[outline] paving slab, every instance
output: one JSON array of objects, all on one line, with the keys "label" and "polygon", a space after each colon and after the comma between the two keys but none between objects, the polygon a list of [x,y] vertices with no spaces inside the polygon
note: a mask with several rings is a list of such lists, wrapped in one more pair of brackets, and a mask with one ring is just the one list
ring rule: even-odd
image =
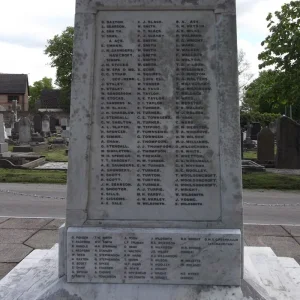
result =
[{"label": "paving slab", "polygon": [[0,279],[1,279],[9,273],[17,264],[18,263],[0,263]]},{"label": "paving slab", "polygon": [[68,168],[68,163],[66,162],[49,162],[51,163],[47,163],[41,166],[36,167],[35,169],[46,170],[67,170]]},{"label": "paving slab", "polygon": [[59,229],[65,222],[65,220],[63,219],[55,219],[44,227],[43,228],[43,229],[47,229],[52,230]]},{"label": "paving slab", "polygon": [[0,224],[0,230],[1,228],[6,229],[40,229],[50,223],[53,219],[32,218],[24,219],[26,218],[24,218],[12,218]]},{"label": "paving slab", "polygon": [[8,220],[10,218],[6,217],[0,217],[0,224]]},{"label": "paving slab", "polygon": [[292,236],[296,237],[300,237],[300,226],[283,226],[284,229],[289,232]]},{"label": "paving slab", "polygon": [[274,251],[277,256],[286,257],[291,257],[295,259],[299,264],[300,260],[300,244],[297,243],[294,238],[290,237],[286,237],[266,236],[249,236],[249,235],[244,237],[248,246],[261,247],[270,247]]},{"label": "paving slab", "polygon": [[258,236],[286,236],[286,237],[290,236],[281,226],[277,225],[245,225],[244,228],[244,233],[245,235]]},{"label": "paving slab", "polygon": [[21,244],[24,242],[34,234],[37,230],[17,229],[0,229],[0,243],[5,244],[15,243],[16,244]]},{"label": "paving slab", "polygon": [[0,244],[0,263],[18,263],[24,259],[32,250],[32,248],[22,244]]},{"label": "paving slab", "polygon": [[25,245],[29,246],[35,249],[50,249],[55,245],[53,244],[58,243],[58,239],[59,235],[58,234],[58,230],[40,230],[29,239],[25,242]]}]

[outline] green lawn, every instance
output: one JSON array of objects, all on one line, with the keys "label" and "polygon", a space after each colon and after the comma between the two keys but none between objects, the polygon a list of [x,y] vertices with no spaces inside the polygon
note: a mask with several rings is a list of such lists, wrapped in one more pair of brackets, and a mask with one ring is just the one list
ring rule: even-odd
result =
[{"label": "green lawn", "polygon": [[46,157],[46,160],[52,162],[66,162],[68,161],[68,157],[69,156],[65,155],[65,149],[58,148],[54,149],[56,148],[53,149],[38,151],[38,153]]},{"label": "green lawn", "polygon": [[300,190],[300,176],[292,175],[284,175],[262,172],[264,173],[253,173],[243,174],[243,187],[247,189],[265,189],[286,190]]},{"label": "green lawn", "polygon": [[67,172],[65,171],[38,170],[31,169],[31,170],[9,169],[0,169],[0,182],[4,182],[25,183],[46,183],[65,184],[67,179]]},{"label": "green lawn", "polygon": [[[243,174],[243,187],[247,189],[264,189],[287,190],[300,190],[300,176],[290,175],[283,175],[268,173],[253,173]],[[20,170],[4,169],[0,169],[0,182],[35,183],[50,183],[65,184],[67,180],[67,171],[34,170]]]},{"label": "green lawn", "polygon": [[257,151],[252,151],[251,150],[244,152],[243,156],[245,160],[246,159],[251,159],[249,160],[257,159]]}]

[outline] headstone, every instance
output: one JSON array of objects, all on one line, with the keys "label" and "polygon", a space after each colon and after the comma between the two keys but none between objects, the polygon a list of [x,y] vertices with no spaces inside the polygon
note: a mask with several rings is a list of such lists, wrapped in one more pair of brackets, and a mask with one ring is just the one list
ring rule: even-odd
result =
[{"label": "headstone", "polygon": [[265,163],[276,160],[275,159],[275,140],[273,132],[267,127],[266,127],[262,129],[258,135],[257,146],[257,158],[259,163]]},{"label": "headstone", "polygon": [[258,134],[261,130],[261,124],[257,122],[254,122],[250,125],[252,125],[251,128],[251,140],[253,140],[257,141],[257,136]]},{"label": "headstone", "polygon": [[66,118],[62,118],[60,121],[61,126],[63,130],[66,130],[66,128],[68,125],[68,119]]},{"label": "headstone", "polygon": [[36,114],[38,115],[35,115],[33,119],[34,127],[34,132],[41,133],[42,131],[42,118],[40,114]]},{"label": "headstone", "polygon": [[8,151],[8,145],[5,141],[5,132],[4,121],[3,114],[0,114],[0,153],[3,153]]},{"label": "headstone", "polygon": [[68,139],[70,136],[70,131],[68,130],[63,130],[61,134],[62,137],[66,139]]},{"label": "headstone", "polygon": [[242,276],[242,198],[241,165],[240,142],[238,97],[235,1],[228,1],[221,4],[216,1],[127,1],[123,4],[119,1],[90,1],[78,0],[75,31],[74,62],[72,87],[71,128],[72,132],[68,179],[68,191],[66,229],[61,238],[60,263],[60,275],[66,274],[69,283],[115,283],[199,285],[240,285]]},{"label": "headstone", "polygon": [[57,119],[55,117],[51,116],[50,117],[50,129],[51,133],[56,133],[56,129]]},{"label": "headstone", "polygon": [[44,135],[44,136],[48,136],[50,132],[50,119],[48,115],[44,115],[42,119],[42,131]]},{"label": "headstone", "polygon": [[21,117],[19,121],[19,142],[22,144],[26,144],[30,142],[31,140],[31,123],[29,119],[25,117]]},{"label": "headstone", "polygon": [[276,163],[276,167],[282,169],[300,169],[300,125],[291,119],[287,117],[283,117],[278,120],[277,135],[277,148]]},{"label": "headstone", "polygon": [[17,140],[19,137],[19,121],[17,121],[13,123],[12,132],[12,138],[13,140]]}]

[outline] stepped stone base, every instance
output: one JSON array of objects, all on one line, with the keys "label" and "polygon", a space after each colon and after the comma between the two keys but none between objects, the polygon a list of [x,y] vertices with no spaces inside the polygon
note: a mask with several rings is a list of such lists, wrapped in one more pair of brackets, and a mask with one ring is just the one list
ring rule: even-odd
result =
[{"label": "stepped stone base", "polygon": [[161,285],[123,284],[72,284],[66,283],[66,277],[58,278],[58,245],[50,250],[35,250],[29,255],[19,264],[5,277],[0,282],[0,299],[5,300],[106,300],[131,300],[135,299],[151,300],[155,299],[172,300],[269,300],[300,300],[300,267],[294,259],[288,258],[278,258],[270,248],[245,247],[245,277],[241,287],[224,287]]},{"label": "stepped stone base", "polygon": [[6,143],[0,143],[0,153],[3,153],[8,152],[8,144]]}]

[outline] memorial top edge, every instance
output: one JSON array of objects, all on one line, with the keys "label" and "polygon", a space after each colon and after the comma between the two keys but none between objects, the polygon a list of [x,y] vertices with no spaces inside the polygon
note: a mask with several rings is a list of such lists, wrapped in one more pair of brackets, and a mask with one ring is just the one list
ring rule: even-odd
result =
[{"label": "memorial top edge", "polygon": [[180,10],[198,9],[213,10],[217,13],[230,13],[235,14],[236,10],[236,0],[76,0],[76,13],[95,13],[102,10],[177,10],[182,9]]},{"label": "memorial top edge", "polygon": [[[159,230],[161,234],[165,233],[166,234],[179,233],[177,232],[189,234],[193,233],[209,235],[209,234],[216,235],[241,235],[241,230],[239,229],[178,229],[160,228]],[[68,229],[68,233],[80,233],[82,234],[90,232],[95,232],[93,233],[102,232],[109,232],[111,233],[115,231],[122,232],[122,231],[126,232],[130,231],[134,233],[135,232],[151,232],[155,229],[147,228],[112,228],[92,227],[69,227]]]}]

